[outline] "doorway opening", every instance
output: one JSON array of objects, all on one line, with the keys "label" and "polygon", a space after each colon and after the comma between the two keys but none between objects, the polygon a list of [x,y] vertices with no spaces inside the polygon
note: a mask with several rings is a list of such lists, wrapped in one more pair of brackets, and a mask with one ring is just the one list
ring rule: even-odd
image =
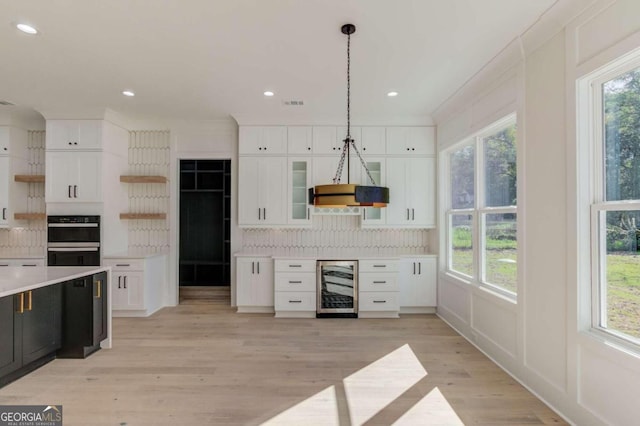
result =
[{"label": "doorway opening", "polygon": [[230,304],[230,227],[231,197],[231,160],[180,160],[180,173],[179,276],[179,295],[180,303],[195,303]]}]

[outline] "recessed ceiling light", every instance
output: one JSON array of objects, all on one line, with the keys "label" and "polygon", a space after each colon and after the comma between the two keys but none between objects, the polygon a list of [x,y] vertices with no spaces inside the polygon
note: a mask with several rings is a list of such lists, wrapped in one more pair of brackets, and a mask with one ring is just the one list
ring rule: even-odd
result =
[{"label": "recessed ceiling light", "polygon": [[17,24],[16,27],[21,31],[28,34],[34,35],[38,33],[38,30],[30,25],[24,24],[20,23],[22,24]]},{"label": "recessed ceiling light", "polygon": [[132,91],[126,90],[121,93],[126,96],[131,97],[135,96],[135,93]]},{"label": "recessed ceiling light", "polygon": [[388,92],[387,95],[389,97],[396,97],[398,94],[398,92],[392,91],[390,92]]},{"label": "recessed ceiling light", "polygon": [[274,92],[270,91],[265,91],[264,94],[264,96],[270,97],[274,96]]}]

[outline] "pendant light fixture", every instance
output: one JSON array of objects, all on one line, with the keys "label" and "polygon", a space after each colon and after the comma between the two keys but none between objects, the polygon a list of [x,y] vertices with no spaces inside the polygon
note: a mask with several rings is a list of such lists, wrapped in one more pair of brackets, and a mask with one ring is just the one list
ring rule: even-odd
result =
[{"label": "pendant light fixture", "polygon": [[[324,185],[319,185],[309,189],[309,203],[317,207],[339,208],[344,207],[386,207],[389,200],[389,188],[377,186],[351,136],[350,131],[350,36],[357,30],[353,24],[346,24],[341,27],[341,32],[347,36],[347,131],[337,170],[332,184]],[[372,185],[366,186],[350,183],[350,151],[352,147],[360,161]],[[340,183],[346,157],[347,168],[347,184]]]}]

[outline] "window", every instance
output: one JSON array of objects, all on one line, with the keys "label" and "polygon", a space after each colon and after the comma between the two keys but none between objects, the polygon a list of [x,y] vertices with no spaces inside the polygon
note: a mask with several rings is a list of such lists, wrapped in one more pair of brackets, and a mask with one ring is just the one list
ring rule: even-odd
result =
[{"label": "window", "polygon": [[640,60],[613,68],[591,80],[592,99],[594,103],[593,134],[594,179],[593,179],[591,216],[592,226],[592,327],[601,332],[630,343],[640,344],[640,95]]},{"label": "window", "polygon": [[466,280],[487,286],[503,294],[514,297],[517,291],[517,206],[516,123],[515,116],[509,116],[487,128],[475,136],[462,142],[447,152],[449,195],[446,232],[448,241],[447,268],[449,272]]}]

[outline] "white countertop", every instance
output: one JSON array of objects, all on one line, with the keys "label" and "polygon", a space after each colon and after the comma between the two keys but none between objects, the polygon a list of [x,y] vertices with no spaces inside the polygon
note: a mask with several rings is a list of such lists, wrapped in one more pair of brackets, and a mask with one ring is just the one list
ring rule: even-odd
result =
[{"label": "white countertop", "polygon": [[26,254],[6,253],[0,252],[0,259],[6,259],[10,260],[17,259],[44,259],[46,255],[42,254],[40,255]]},{"label": "white countertop", "polygon": [[108,255],[103,256],[104,259],[119,259],[123,258],[132,259],[143,259],[166,255],[166,252],[148,252],[136,250],[130,250],[124,252],[112,253]]},{"label": "white countertop", "polygon": [[108,270],[109,267],[88,266],[86,267],[7,267],[0,269],[0,297],[3,297],[61,282],[89,275]]},{"label": "white countertop", "polygon": [[331,251],[302,251],[298,253],[274,253],[247,251],[233,253],[237,257],[270,257],[274,259],[300,259],[323,260],[350,260],[355,259],[359,260],[374,259],[394,259],[410,257],[436,257],[438,254],[428,253],[407,253],[403,252],[385,253],[374,253],[369,249],[361,251],[345,250],[336,249]]}]

